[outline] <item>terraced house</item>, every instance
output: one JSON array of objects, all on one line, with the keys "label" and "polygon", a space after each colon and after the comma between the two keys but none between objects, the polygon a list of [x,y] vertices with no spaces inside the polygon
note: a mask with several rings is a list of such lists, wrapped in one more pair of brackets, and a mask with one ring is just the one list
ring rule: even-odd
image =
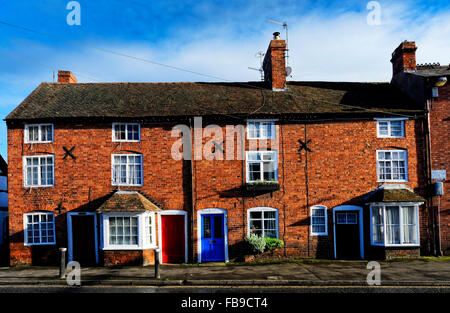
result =
[{"label": "terraced house", "polygon": [[[389,258],[399,256],[413,257],[431,253],[437,237],[433,237],[434,217],[429,207],[429,157],[427,153],[427,108],[393,83],[287,82],[285,72],[286,42],[276,37],[271,41],[264,60],[265,82],[235,83],[79,83],[70,72],[60,70],[57,83],[42,83],[6,118],[8,134],[9,232],[11,264],[55,264],[58,260],[58,247],[68,247],[68,258],[86,264],[150,264],[154,262],[154,249],[159,248],[162,263],[174,263],[240,260],[249,253],[243,242],[249,233],[282,239],[285,245],[271,253],[259,254],[255,258]],[[393,55],[394,75],[406,72],[409,60],[402,44]],[[223,134],[220,138],[211,132],[210,124]],[[182,152],[184,158],[174,157],[174,151]],[[225,157],[217,157],[219,151],[226,151]],[[205,151],[215,156],[206,159]]]}]

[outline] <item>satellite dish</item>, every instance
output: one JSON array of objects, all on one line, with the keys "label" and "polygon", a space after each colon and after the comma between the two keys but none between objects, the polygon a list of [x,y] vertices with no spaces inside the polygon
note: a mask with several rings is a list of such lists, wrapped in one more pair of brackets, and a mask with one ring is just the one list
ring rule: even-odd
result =
[{"label": "satellite dish", "polygon": [[292,72],[292,68],[288,66],[288,67],[285,68],[285,74],[286,76],[290,76]]}]

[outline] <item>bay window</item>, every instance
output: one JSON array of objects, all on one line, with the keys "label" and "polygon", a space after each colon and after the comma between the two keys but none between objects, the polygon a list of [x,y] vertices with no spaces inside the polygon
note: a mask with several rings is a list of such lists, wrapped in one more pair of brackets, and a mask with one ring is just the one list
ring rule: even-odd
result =
[{"label": "bay window", "polygon": [[370,208],[371,234],[371,245],[394,246],[417,246],[420,244],[419,239],[419,224],[418,203],[381,203],[379,204],[372,204]]},{"label": "bay window", "polygon": [[103,245],[103,249],[108,250],[120,250],[147,249],[155,246],[155,233],[154,222],[155,214],[151,212],[146,212],[144,213],[103,213],[102,219],[103,235],[102,239]]}]

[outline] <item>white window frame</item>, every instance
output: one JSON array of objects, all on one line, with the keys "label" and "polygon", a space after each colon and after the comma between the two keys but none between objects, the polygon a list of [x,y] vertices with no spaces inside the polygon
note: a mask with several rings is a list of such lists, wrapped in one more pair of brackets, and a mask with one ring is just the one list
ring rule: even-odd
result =
[{"label": "white window frame", "polygon": [[[250,140],[256,139],[260,139],[264,140],[271,139],[275,139],[276,137],[276,123],[275,125],[276,120],[270,119],[249,119],[251,120],[247,120],[247,139],[252,139]],[[250,126],[248,126],[252,123],[258,123],[256,122],[260,123],[259,130],[260,137],[254,137],[250,135]],[[271,124],[271,134],[268,136],[263,136],[262,127],[263,124]]]},{"label": "white window frame", "polygon": [[247,210],[247,235],[250,235],[251,231],[250,228],[250,213],[253,212],[261,212],[261,218],[262,224],[261,222],[262,229],[261,229],[263,236],[264,234],[264,212],[275,212],[276,225],[276,236],[275,238],[279,239],[279,218],[278,209],[270,207],[255,207]]},{"label": "white window frame", "polygon": [[[25,124],[25,128],[24,135],[25,136],[24,141],[26,143],[48,143],[53,142],[54,138],[55,140],[54,128],[53,124],[49,123],[45,123],[47,124]],[[42,138],[42,127],[44,127],[45,126],[51,126],[52,128],[52,140],[41,140]],[[38,127],[38,140],[32,140],[30,141],[28,134],[29,128],[32,127]]]},{"label": "white window frame", "polygon": [[[384,202],[379,203],[370,203],[370,239],[371,245],[375,246],[392,247],[420,247],[420,229],[419,210],[419,206],[423,204],[423,202],[390,202],[392,203]],[[400,209],[399,216],[400,240],[400,244],[386,244],[387,233],[386,230],[386,206],[396,206]],[[417,242],[408,244],[401,243],[403,240],[403,215],[403,207],[411,207],[412,205],[415,209],[416,233]],[[372,208],[374,207],[382,207],[383,213],[383,243],[375,243],[373,240],[373,219]]]},{"label": "white window frame", "polygon": [[[320,205],[315,205],[310,208],[310,216],[311,232],[310,230],[311,236],[327,236],[328,234],[328,224],[327,213],[328,211],[326,206]],[[314,232],[313,229],[313,225],[323,225],[321,224],[314,224],[313,221],[313,210],[317,210],[318,209],[322,209],[324,212],[325,221],[324,225],[325,227],[325,231],[323,232]]]},{"label": "white window frame", "polygon": [[[140,123],[112,123],[112,141],[115,142],[140,142],[141,140],[141,128]],[[127,127],[130,126],[134,126],[137,125],[138,127],[138,140],[132,139],[128,139],[128,134]],[[121,125],[125,125],[125,133],[127,138],[126,139],[122,139],[116,138],[115,133],[115,126],[119,126]]]},{"label": "white window frame", "polygon": [[[377,177],[377,181],[380,182],[408,182],[408,152],[405,148],[405,150],[400,150],[396,149],[392,150],[387,149],[389,150],[376,150],[376,159]],[[380,179],[380,170],[379,161],[387,161],[385,160],[379,160],[378,156],[379,152],[391,152],[389,153],[396,152],[403,152],[405,157],[404,159],[405,167],[405,179],[392,179],[394,178],[388,179]],[[393,176],[392,168],[392,158],[391,161],[391,176]]]},{"label": "white window frame", "polygon": [[[143,156],[144,155],[135,153],[136,154],[112,154],[111,157],[111,182],[113,186],[143,186]],[[141,183],[139,184],[130,184],[129,181],[128,159],[129,155],[130,156],[134,156],[132,157],[140,156],[141,174]],[[126,170],[126,183],[116,183],[114,180],[114,167],[115,163],[114,162],[114,157],[117,156],[125,156],[127,157]]]},{"label": "white window frame", "polygon": [[[26,246],[41,245],[55,245],[56,243],[56,234],[55,225],[56,223],[55,218],[55,214],[51,212],[33,212],[31,213],[24,213],[23,215],[24,231],[24,245]],[[40,220],[40,215],[51,215],[53,218],[53,241],[51,242],[41,243],[43,242],[37,243],[29,243],[28,240],[28,222],[27,220],[28,216],[36,216],[34,215],[38,215]],[[39,221],[39,237],[40,241],[42,241],[41,234],[41,221]]]},{"label": "white window frame", "polygon": [[[377,124],[377,137],[380,138],[405,138],[405,120],[409,120],[406,118],[376,118]],[[401,135],[399,136],[394,136],[392,135],[391,126],[391,122],[393,122],[394,121],[400,121],[401,123]],[[386,135],[380,134],[380,122],[388,122],[388,135]]]},{"label": "white window frame", "polygon": [[[263,182],[272,182],[277,183],[278,181],[278,152],[275,150],[269,150],[265,151],[246,151],[246,182],[248,183],[252,183],[260,181]],[[261,165],[265,162],[262,158],[262,156],[260,161],[249,160],[249,155],[250,153],[273,154],[275,159],[273,162],[275,163],[275,180],[273,181],[268,180],[264,180],[264,167]],[[260,167],[261,179],[259,180],[250,180],[250,176],[249,163],[255,163],[260,162],[261,166]]]},{"label": "white window frame", "polygon": [[[31,187],[53,187],[55,184],[55,166],[54,155],[34,155],[32,156],[23,156],[23,186],[28,188]],[[53,165],[52,178],[53,184],[50,185],[46,184],[47,185],[42,184],[41,177],[41,170],[40,159],[42,158],[46,158],[51,156],[52,160],[52,167]],[[37,158],[39,159],[38,170],[38,184],[36,185],[31,184],[27,184],[27,178],[26,180],[27,174],[27,167],[26,160],[30,158],[33,159],[33,158]]]},{"label": "white window frame", "polygon": [[[136,213],[130,212],[121,212],[119,213],[110,212],[106,213],[102,213],[101,222],[102,231],[101,232],[101,250],[140,250],[151,249],[156,247],[156,222],[155,213],[153,212]],[[138,231],[137,229],[138,243],[136,244],[121,245],[115,244],[109,244],[109,217],[136,217],[137,221]],[[152,237],[153,243],[146,243],[146,232],[145,217],[150,217],[152,221]]]}]

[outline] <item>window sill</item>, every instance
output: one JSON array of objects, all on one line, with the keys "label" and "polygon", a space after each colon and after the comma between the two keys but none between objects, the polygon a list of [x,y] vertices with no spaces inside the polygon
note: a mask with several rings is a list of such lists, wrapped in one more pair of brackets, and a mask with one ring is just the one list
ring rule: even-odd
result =
[{"label": "window sill", "polygon": [[54,185],[27,185],[29,186],[25,185],[24,184],[23,188],[47,188],[54,187]]},{"label": "window sill", "polygon": [[23,142],[26,144],[47,144],[55,142],[53,141],[37,141],[33,142]]},{"label": "window sill", "polygon": [[328,234],[326,233],[311,233],[311,236],[328,236]]},{"label": "window sill", "polygon": [[379,180],[376,182],[383,183],[406,183],[409,181],[407,180]]},{"label": "window sill", "polygon": [[136,250],[145,250],[154,249],[158,247],[156,245],[146,246],[135,246],[125,245],[123,246],[114,246],[102,247],[101,250],[106,251],[121,251],[125,250],[129,251]]},{"label": "window sill", "polygon": [[280,184],[277,182],[247,182],[245,185],[245,190],[248,191],[275,191],[280,189]]},{"label": "window sill", "polygon": [[56,245],[56,243],[24,243],[24,246],[52,246]]},{"label": "window sill", "polygon": [[419,248],[420,246],[420,244],[381,244],[371,243],[372,246],[384,247],[389,248],[403,248],[401,247],[408,248],[415,247]]},{"label": "window sill", "polygon": [[112,142],[141,142],[141,140],[121,140],[113,139]]}]

